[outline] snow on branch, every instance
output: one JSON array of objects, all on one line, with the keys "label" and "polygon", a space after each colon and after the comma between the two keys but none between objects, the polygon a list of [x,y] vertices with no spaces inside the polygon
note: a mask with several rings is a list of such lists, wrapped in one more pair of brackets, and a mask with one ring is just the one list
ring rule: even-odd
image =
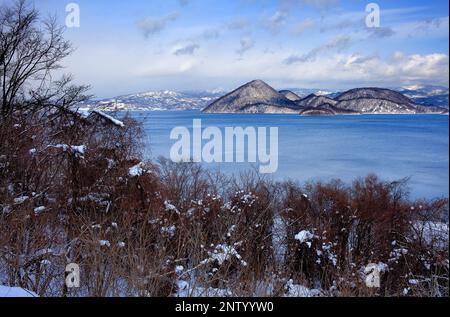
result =
[{"label": "snow on branch", "polygon": [[60,149],[64,152],[66,152],[74,154],[81,157],[85,154],[86,150],[86,146],[84,145],[78,145],[78,146],[63,144],[59,144],[55,145],[49,145],[48,148],[53,148]]},{"label": "snow on branch", "polygon": [[108,121],[117,126],[122,128],[126,126],[125,125],[122,121],[120,121],[105,113],[101,111],[97,110],[94,110],[90,113],[93,114],[97,115],[100,117]]}]

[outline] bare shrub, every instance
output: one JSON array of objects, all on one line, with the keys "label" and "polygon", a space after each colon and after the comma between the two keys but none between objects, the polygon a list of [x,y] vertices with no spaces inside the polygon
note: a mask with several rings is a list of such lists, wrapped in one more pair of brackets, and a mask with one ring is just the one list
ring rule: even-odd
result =
[{"label": "bare shrub", "polygon": [[[142,125],[121,113],[123,123],[97,110],[86,114],[73,107],[83,99],[86,87],[72,86],[70,76],[52,82],[50,74],[71,50],[54,21],[42,21],[35,10],[20,0],[15,5],[0,12],[0,83],[2,87],[0,129],[0,283],[29,289],[42,296],[266,296],[448,296],[448,199],[410,201],[406,187],[407,181],[384,182],[373,174],[347,185],[338,180],[301,185],[291,182],[278,183],[262,177],[253,171],[233,177],[209,171],[194,163],[176,163],[163,159],[153,162],[143,161]],[[74,262],[81,267],[81,288],[69,289],[65,283],[65,266]],[[374,263],[381,273],[381,288],[369,289],[365,284],[365,268]],[[31,66],[30,73],[26,73],[26,65]]]}]

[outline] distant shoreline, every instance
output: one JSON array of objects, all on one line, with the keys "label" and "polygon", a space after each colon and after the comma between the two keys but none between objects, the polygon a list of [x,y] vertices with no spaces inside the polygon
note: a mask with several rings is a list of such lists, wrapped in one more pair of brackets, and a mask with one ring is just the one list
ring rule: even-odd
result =
[{"label": "distant shoreline", "polygon": [[152,113],[171,112],[176,113],[195,112],[207,115],[240,115],[253,116],[257,115],[274,116],[285,116],[283,115],[306,117],[331,117],[354,116],[383,116],[392,115],[413,116],[428,115],[426,116],[435,115],[439,115],[448,116],[450,113],[369,113],[347,114],[325,115],[303,115],[295,113],[252,113],[226,112],[208,113],[201,110],[195,109],[173,110],[157,110],[153,109],[149,110],[123,109],[112,110],[96,109],[104,112],[113,113],[123,112],[126,113],[135,113],[139,112],[146,113]]}]

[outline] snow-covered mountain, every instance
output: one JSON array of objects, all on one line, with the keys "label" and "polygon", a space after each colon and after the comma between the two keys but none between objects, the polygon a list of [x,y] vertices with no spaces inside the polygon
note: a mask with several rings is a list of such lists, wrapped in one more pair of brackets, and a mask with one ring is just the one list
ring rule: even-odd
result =
[{"label": "snow-covered mountain", "polygon": [[[105,111],[165,111],[170,110],[174,111],[185,110],[201,110],[212,104],[217,100],[226,95],[226,92],[222,90],[204,91],[189,91],[179,92],[167,90],[161,91],[152,91],[134,94],[119,96],[119,97],[90,101],[80,105],[83,108],[95,109]],[[449,92],[448,88],[437,86],[423,86],[416,85],[400,87],[394,90],[411,99],[417,105],[436,106],[445,108],[449,108]],[[278,91],[279,93],[291,101],[296,102],[309,96],[325,96],[331,99],[335,99],[340,96],[343,92],[318,89],[291,88],[291,89]],[[306,109],[310,105],[303,105]]]},{"label": "snow-covered mountain", "polygon": [[286,90],[296,94],[297,95],[302,98],[306,97],[313,94],[319,96],[334,96],[340,93],[341,92],[335,91],[327,90],[316,88],[291,88]]},{"label": "snow-covered mountain", "polygon": [[326,96],[320,96],[312,95],[305,98],[298,102],[304,109],[302,115],[308,110],[308,114],[314,113],[329,115],[330,113],[339,114],[409,114],[432,113],[443,113],[444,109],[439,107],[431,106],[426,106],[418,104],[412,99],[399,92],[390,89],[374,88],[357,88],[345,92],[334,98]]},{"label": "snow-covered mountain", "polygon": [[204,108],[209,104],[224,94],[222,91],[186,92],[178,92],[167,90],[165,91],[154,91],[120,96],[115,98],[105,99],[94,101],[90,101],[82,105],[83,107],[105,111],[143,111],[188,110],[196,109],[199,110]]},{"label": "snow-covered mountain", "polygon": [[[406,85],[408,86],[396,87],[392,88],[392,90],[399,92],[414,101],[414,103],[421,105],[442,107],[449,108],[449,89],[445,87],[440,86],[426,85]],[[308,96],[312,94],[319,96],[326,96],[334,99],[344,92],[342,91],[335,91],[315,89],[310,89],[295,88],[291,89],[288,89],[303,98]]]},{"label": "snow-covered mountain", "polygon": [[[392,90],[399,92],[414,101],[414,103],[421,105],[442,107],[449,108],[449,89],[445,87],[440,86],[426,85],[406,85],[408,86],[396,87],[392,88]],[[304,89],[300,88],[296,89],[288,89],[301,97],[306,97],[312,94],[319,96],[326,96],[333,99],[339,96],[344,91],[334,91],[315,89]]]},{"label": "snow-covered mountain", "polygon": [[395,90],[379,88],[356,88],[337,95],[324,93],[320,94],[311,94],[303,98],[298,99],[300,95],[289,90],[277,91],[261,80],[255,80],[240,87],[215,101],[203,110],[206,113],[289,113],[307,115],[370,114],[408,114],[431,113],[445,113],[445,109],[441,107],[417,104],[414,100]]},{"label": "snow-covered mountain", "polygon": [[442,107],[449,108],[449,89],[445,87],[437,86],[430,86],[413,85],[401,87],[397,90],[406,96],[412,99],[415,103],[423,105],[430,105]]},{"label": "snow-covered mountain", "polygon": [[[220,89],[209,91],[185,91],[181,92],[168,90],[154,91],[119,96],[114,98],[110,98],[95,100],[90,100],[79,105],[81,108],[101,110],[102,111],[163,111],[202,110],[215,101],[224,96],[227,92]],[[298,88],[284,91],[284,93],[289,93],[289,99],[300,99],[310,94],[325,95],[336,93],[317,89],[306,89]]]},{"label": "snow-covered mountain", "polygon": [[[215,101],[202,111],[206,113],[295,113],[299,111],[296,102],[286,96],[286,94],[279,92],[261,80],[255,80],[240,87]],[[295,96],[295,94],[287,92],[288,96]]]}]

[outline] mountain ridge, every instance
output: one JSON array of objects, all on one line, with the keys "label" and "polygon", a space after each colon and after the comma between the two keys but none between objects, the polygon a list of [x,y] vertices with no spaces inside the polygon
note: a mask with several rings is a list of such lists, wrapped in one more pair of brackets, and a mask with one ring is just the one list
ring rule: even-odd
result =
[{"label": "mountain ridge", "polygon": [[311,94],[298,100],[294,101],[296,95],[291,91],[283,90],[278,92],[266,83],[260,80],[256,80],[243,85],[208,105],[203,111],[205,113],[297,113],[303,115],[374,114],[398,114],[445,113],[445,109],[440,107],[420,105],[401,93],[390,89],[373,87],[354,88],[339,94],[334,98],[322,95]]},{"label": "mountain ridge", "polygon": [[[105,111],[171,111],[202,110],[219,98],[227,94],[225,90],[216,90],[210,91],[184,91],[162,90],[142,92],[134,94],[121,95],[117,97],[92,100],[77,105],[77,107],[87,109]],[[422,112],[428,110],[430,105],[448,109],[448,88],[437,86],[421,86],[413,87],[410,86],[391,89],[401,93],[413,101],[420,110],[419,104],[425,107]],[[286,98],[297,103],[306,110],[310,105],[301,100],[307,97],[314,98],[314,102],[318,104],[321,96],[327,97],[328,103],[330,103],[330,99],[334,100],[344,92],[332,91],[327,91],[319,89],[291,88],[278,91]],[[249,112],[258,110],[256,106],[246,107]],[[419,90],[411,90],[416,87]],[[292,108],[286,111],[292,112]],[[332,104],[337,103],[333,101]]]},{"label": "mountain ridge", "polygon": [[254,80],[241,86],[229,93],[221,97],[206,107],[203,111],[205,113],[234,113],[238,112],[245,113],[294,113],[300,109],[297,103],[289,99],[284,95],[270,86],[262,80]]}]

